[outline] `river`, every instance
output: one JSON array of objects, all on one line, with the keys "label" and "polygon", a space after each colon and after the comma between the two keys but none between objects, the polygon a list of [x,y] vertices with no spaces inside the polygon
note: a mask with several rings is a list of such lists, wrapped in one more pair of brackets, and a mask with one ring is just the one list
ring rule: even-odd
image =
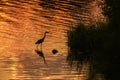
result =
[{"label": "river", "polygon": [[[75,70],[77,69],[72,68],[67,64],[66,59],[68,49],[67,42],[67,31],[73,26],[81,22],[81,23],[88,24],[95,24],[96,22],[104,20],[104,16],[101,14],[101,10],[99,4],[103,3],[102,2],[91,0],[84,0],[86,1],[80,0],[48,0],[0,0],[0,80],[85,80],[87,74],[88,68],[85,67],[85,68],[80,75],[80,73]],[[43,37],[44,32],[47,32],[45,31],[49,32],[46,36],[44,41],[42,45],[42,51],[39,47],[39,51],[41,51],[44,55],[47,64],[44,64],[43,58],[40,56],[34,51],[38,48],[36,48],[35,42]],[[58,54],[53,54],[52,51],[54,49],[58,50]]]}]

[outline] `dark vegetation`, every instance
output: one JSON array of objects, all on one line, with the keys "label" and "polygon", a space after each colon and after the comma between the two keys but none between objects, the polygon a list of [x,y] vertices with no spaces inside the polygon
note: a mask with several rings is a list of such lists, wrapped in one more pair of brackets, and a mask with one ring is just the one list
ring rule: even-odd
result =
[{"label": "dark vegetation", "polygon": [[[104,8],[105,13],[103,14],[109,18],[109,23],[107,24],[99,23],[98,27],[96,27],[93,25],[85,26],[82,24],[77,25],[76,27],[72,28],[72,30],[68,31],[68,39],[69,53],[67,58],[68,62],[71,66],[76,64],[77,67],[79,71],[80,71],[82,67],[81,65],[86,62],[89,61],[90,65],[90,72],[88,78],[88,80],[94,80],[95,75],[101,73],[99,74],[103,74],[106,79],[107,80],[120,80],[119,74],[120,70],[120,19],[119,21],[120,17],[120,0],[106,0],[106,5],[112,8],[109,9],[109,11],[107,7]],[[75,61],[79,61],[75,63],[74,63]]]}]

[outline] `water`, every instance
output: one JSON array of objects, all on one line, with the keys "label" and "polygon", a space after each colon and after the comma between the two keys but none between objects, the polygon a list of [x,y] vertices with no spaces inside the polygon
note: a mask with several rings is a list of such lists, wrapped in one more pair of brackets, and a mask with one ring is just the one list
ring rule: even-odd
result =
[{"label": "water", "polygon": [[[68,65],[66,61],[67,52],[67,48],[68,48],[66,44],[67,42],[67,30],[69,30],[71,26],[75,25],[80,22],[83,23],[87,24],[94,23],[105,18],[103,16],[101,13],[101,9],[97,5],[97,3],[91,0],[82,1],[76,0],[75,1],[71,0],[65,0],[61,1],[53,0],[6,0],[0,0],[0,80],[43,80],[82,80],[86,79],[87,71],[86,67],[82,72],[82,74],[81,74],[75,70],[77,69],[71,69]],[[42,46],[42,51],[44,54],[47,64],[44,64],[43,58],[41,57],[35,52],[36,48],[35,42],[39,39],[42,38],[45,31],[49,32],[46,36],[45,40]],[[58,50],[58,53],[54,55],[52,52],[53,48],[54,49]]]}]

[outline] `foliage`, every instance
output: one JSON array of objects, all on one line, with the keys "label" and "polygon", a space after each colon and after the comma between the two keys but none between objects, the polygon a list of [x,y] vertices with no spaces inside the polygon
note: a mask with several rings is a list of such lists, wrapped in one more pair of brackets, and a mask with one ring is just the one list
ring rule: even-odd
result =
[{"label": "foliage", "polygon": [[[100,23],[99,27],[96,27],[92,25],[90,26],[85,26],[82,24],[80,24],[75,27],[73,27],[73,29],[68,32],[68,45],[70,49],[69,52],[68,57],[67,59],[70,65],[71,65],[75,64],[72,62],[76,61],[80,61],[79,62],[77,65],[79,69],[79,71],[83,68],[79,65],[83,65],[85,62],[90,61],[91,64],[94,65],[99,68],[101,66],[96,65],[96,62],[100,61],[99,60],[98,58],[101,57],[101,54],[97,55],[92,53],[99,52],[99,53],[101,52],[105,49],[104,48],[108,46],[106,42],[107,42],[107,37],[106,32],[107,34],[107,29],[108,27],[104,24]],[[93,69],[98,72],[100,71]],[[93,61],[97,61],[95,62]],[[95,66],[91,66],[93,67]]]},{"label": "foliage", "polygon": [[71,65],[75,63],[72,63],[72,61],[79,61],[81,62],[76,65],[80,68],[79,69],[80,71],[82,67],[80,65],[87,61],[90,61],[91,68],[89,78],[89,80],[92,80],[95,74],[99,73],[104,74],[106,78],[110,78],[109,80],[115,80],[113,79],[112,79],[111,74],[114,76],[113,78],[115,78],[116,75],[117,77],[116,69],[119,69],[118,66],[120,67],[119,63],[120,55],[120,45],[119,43],[120,39],[117,40],[115,37],[119,35],[118,33],[116,36],[116,33],[111,33],[109,26],[101,23],[97,28],[94,26],[84,26],[83,24],[79,24],[78,26],[73,28],[72,30],[68,32],[68,45],[70,48],[70,49],[67,60],[68,60]]},{"label": "foliage", "polygon": [[80,24],[78,25],[68,32],[68,45],[70,48],[67,60],[71,62],[75,60],[81,61],[80,65],[81,64],[82,65],[84,61],[88,60],[90,62],[91,68],[90,66],[90,71],[88,80],[93,80],[94,76],[99,73],[104,74],[105,78],[108,80],[120,80],[119,74],[120,70],[120,36],[119,37],[120,31],[120,10],[120,0],[106,0],[106,5],[111,7],[111,8],[108,12],[107,8],[104,9],[105,11],[104,15],[108,16],[109,20],[109,22],[107,25],[100,23],[96,29],[96,27],[91,25],[87,26],[85,26],[82,24]]}]

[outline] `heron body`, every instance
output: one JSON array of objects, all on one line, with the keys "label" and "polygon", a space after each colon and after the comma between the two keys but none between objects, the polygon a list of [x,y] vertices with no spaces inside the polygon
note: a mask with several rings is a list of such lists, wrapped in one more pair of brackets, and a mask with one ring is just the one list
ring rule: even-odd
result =
[{"label": "heron body", "polygon": [[41,38],[43,39],[38,40],[35,44],[39,44],[43,42],[45,37]]},{"label": "heron body", "polygon": [[34,43],[37,44],[37,48],[40,43],[41,45],[41,49],[42,47],[42,43],[43,43],[46,36],[47,35],[45,34],[50,32],[45,32],[43,38],[38,40],[38,41]]}]

